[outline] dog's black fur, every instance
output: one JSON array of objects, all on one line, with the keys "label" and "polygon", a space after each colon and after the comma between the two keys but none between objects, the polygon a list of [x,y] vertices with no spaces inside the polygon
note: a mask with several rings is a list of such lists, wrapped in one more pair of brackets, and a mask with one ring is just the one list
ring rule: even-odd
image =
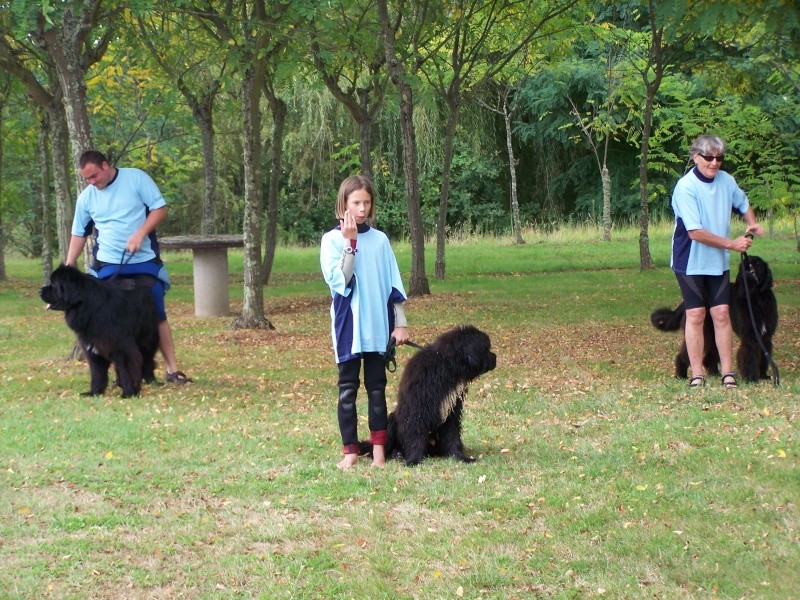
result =
[{"label": "dog's black fur", "polygon": [[397,404],[393,412],[388,415],[386,457],[404,459],[408,466],[419,464],[425,457],[434,456],[452,457],[467,464],[476,460],[466,454],[461,438],[463,405],[470,383],[496,367],[496,355],[491,350],[490,336],[469,324],[455,328],[440,335],[432,344],[413,355],[406,365],[399,383]]},{"label": "dog's black fur", "polygon": [[[662,331],[683,331],[685,327],[685,306],[682,301],[674,310],[665,307],[656,309],[651,315],[651,322],[653,326]],[[703,363],[706,374],[713,375],[720,375],[718,350],[716,345],[714,328],[711,316],[707,312],[704,323],[704,340]],[[690,363],[685,338],[675,359],[675,378],[687,379]]]},{"label": "dog's black fur", "polygon": [[61,265],[53,273],[49,284],[41,288],[40,296],[50,309],[64,311],[66,323],[76,334],[89,363],[91,380],[88,395],[99,395],[104,393],[108,385],[108,372],[111,362],[115,365],[117,384],[122,388],[123,398],[139,395],[143,381],[149,383],[155,380],[155,356],[159,342],[157,311],[150,290],[136,285],[130,279],[120,278],[114,281],[101,281],[70,266]]},{"label": "dog's black fur", "polygon": [[[759,344],[752,325],[746,297],[748,290],[757,327],[768,353],[772,353],[772,338],[777,328],[778,316],[777,302],[773,290],[773,276],[767,262],[757,256],[748,256],[745,260],[745,268],[740,267],[739,272],[731,287],[729,311],[733,329],[741,341],[737,354],[737,366],[739,374],[747,381],[752,382],[768,378],[768,361]],[[685,306],[681,302],[674,310],[667,308],[657,308],[651,315],[651,323],[658,329],[664,331],[683,330],[685,325]],[[711,316],[707,313],[704,325],[704,347],[703,364],[708,374],[720,375],[719,358]],[[675,377],[687,379],[689,366],[688,352],[684,341],[675,359]],[[745,287],[745,276],[747,280],[747,291]]]},{"label": "dog's black fur", "polygon": [[[773,348],[773,336],[777,329],[778,321],[778,311],[777,302],[773,289],[773,275],[766,261],[757,256],[746,256],[731,290],[731,320],[734,332],[738,335],[741,341],[737,354],[737,366],[739,373],[746,381],[755,382],[761,379],[768,379],[769,361],[759,343],[756,330],[760,336],[767,353],[771,356]],[[751,318],[746,295],[749,292],[755,327]]]}]

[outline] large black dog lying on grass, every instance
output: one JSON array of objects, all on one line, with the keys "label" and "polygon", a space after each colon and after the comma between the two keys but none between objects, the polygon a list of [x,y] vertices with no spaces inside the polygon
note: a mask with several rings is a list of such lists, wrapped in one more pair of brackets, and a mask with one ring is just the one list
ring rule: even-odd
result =
[{"label": "large black dog lying on grass", "polygon": [[[429,456],[449,456],[463,462],[475,462],[465,452],[461,437],[462,428],[461,424],[463,405],[470,383],[481,375],[496,368],[496,355],[492,352],[489,336],[473,326],[461,326],[448,331],[441,335],[430,345],[417,352],[407,363],[399,383],[397,404],[393,412],[389,414],[385,452],[387,457],[404,459],[407,465],[416,465]],[[369,451],[369,444],[362,442],[361,446]]]},{"label": "large black dog lying on grass", "polygon": [[[758,341],[755,331],[757,330],[767,351],[771,355],[773,347],[772,339],[778,325],[778,310],[776,298],[773,291],[773,276],[767,262],[757,256],[747,256],[742,263],[735,281],[731,284],[730,305],[730,316],[733,329],[741,341],[737,354],[737,366],[739,373],[746,381],[753,382],[768,378],[769,362]],[[674,331],[685,328],[685,308],[682,302],[673,310],[666,308],[656,309],[651,315],[652,325],[663,331]],[[704,349],[703,364],[708,374],[719,375],[719,356],[715,342],[713,323],[708,312],[704,325]],[[684,341],[675,359],[675,377],[687,379],[689,364],[688,353]],[[748,291],[755,321],[755,330],[750,315],[747,299]]]},{"label": "large black dog lying on grass", "polygon": [[150,290],[136,285],[131,279],[121,278],[114,281],[101,281],[70,266],[61,265],[52,274],[50,284],[41,288],[40,295],[50,309],[64,311],[67,324],[76,334],[89,363],[91,379],[89,395],[103,395],[108,385],[109,364],[114,363],[118,385],[122,388],[123,398],[140,394],[143,379],[147,384],[155,380],[155,355],[159,342],[157,311]]}]

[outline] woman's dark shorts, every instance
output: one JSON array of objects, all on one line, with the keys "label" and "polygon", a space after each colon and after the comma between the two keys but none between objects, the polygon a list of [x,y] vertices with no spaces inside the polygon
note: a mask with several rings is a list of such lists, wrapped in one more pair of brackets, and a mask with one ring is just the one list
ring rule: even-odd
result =
[{"label": "woman's dark shorts", "polygon": [[679,285],[686,310],[703,307],[710,308],[721,305],[729,305],[730,289],[730,271],[726,271],[721,275],[717,276],[707,275],[693,275],[675,274]]}]

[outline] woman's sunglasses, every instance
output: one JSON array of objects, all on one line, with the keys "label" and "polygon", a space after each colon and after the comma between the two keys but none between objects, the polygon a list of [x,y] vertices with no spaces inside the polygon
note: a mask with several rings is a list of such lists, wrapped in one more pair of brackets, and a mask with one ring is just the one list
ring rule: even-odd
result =
[{"label": "woman's sunglasses", "polygon": [[712,162],[715,160],[719,163],[723,163],[724,155],[715,156],[699,154],[704,160],[708,162]]}]

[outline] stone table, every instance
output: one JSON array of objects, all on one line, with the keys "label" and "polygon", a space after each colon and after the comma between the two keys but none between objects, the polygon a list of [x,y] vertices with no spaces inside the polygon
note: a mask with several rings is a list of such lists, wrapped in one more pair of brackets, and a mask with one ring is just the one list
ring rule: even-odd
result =
[{"label": "stone table", "polygon": [[160,248],[172,250],[191,249],[193,253],[193,274],[195,317],[219,316],[228,316],[230,312],[228,272],[227,249],[234,247],[243,247],[243,235],[186,235],[161,238],[158,240]]}]

